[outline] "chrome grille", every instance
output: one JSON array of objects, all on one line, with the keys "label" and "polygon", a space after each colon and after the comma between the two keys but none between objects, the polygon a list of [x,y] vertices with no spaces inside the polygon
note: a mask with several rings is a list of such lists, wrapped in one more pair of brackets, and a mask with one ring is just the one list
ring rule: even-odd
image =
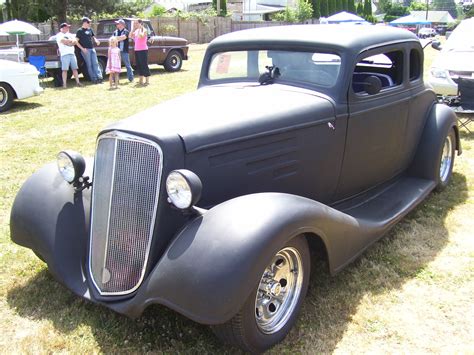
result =
[{"label": "chrome grille", "polygon": [[162,154],[158,145],[146,139],[114,131],[103,135],[98,140],[94,172],[92,200],[92,210],[89,264],[90,272],[94,283],[101,295],[121,295],[133,292],[143,280],[152,239],[159,194],[162,165]]}]

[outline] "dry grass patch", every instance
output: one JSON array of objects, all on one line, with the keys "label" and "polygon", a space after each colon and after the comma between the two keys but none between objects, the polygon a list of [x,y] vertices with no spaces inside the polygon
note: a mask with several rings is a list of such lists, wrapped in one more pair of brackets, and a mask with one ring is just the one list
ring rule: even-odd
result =
[{"label": "dry grass patch", "polygon": [[[62,91],[49,87],[43,96],[16,103],[12,112],[0,116],[0,301],[0,351],[4,353],[147,353],[218,353],[235,352],[217,341],[207,327],[196,324],[161,306],[150,307],[140,319],[133,321],[75,296],[52,278],[44,264],[30,251],[13,244],[9,238],[9,212],[15,195],[22,183],[33,171],[54,158],[57,151],[68,147],[92,156],[97,132],[107,124],[126,117],[161,101],[192,90],[196,87],[204,46],[191,46],[190,58],[180,73],[169,74],[155,67],[149,88],[140,89],[123,84],[118,91],[108,91],[106,86],[90,86]],[[396,353],[401,352],[472,353],[473,336],[474,252],[473,237],[474,217],[474,134],[462,133],[464,154],[456,160],[453,181],[444,192],[432,195],[379,242],[372,247],[357,261],[335,277],[329,277],[323,261],[314,263],[309,292],[299,321],[284,342],[270,352],[275,353]],[[436,52],[427,48],[425,71]]]}]

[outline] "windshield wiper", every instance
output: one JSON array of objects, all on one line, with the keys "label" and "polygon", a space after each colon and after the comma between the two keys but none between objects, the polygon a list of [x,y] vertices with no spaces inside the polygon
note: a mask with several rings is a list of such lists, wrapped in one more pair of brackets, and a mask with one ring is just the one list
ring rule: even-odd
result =
[{"label": "windshield wiper", "polygon": [[273,84],[275,79],[279,77],[281,75],[280,72],[279,68],[275,66],[266,66],[267,71],[261,75],[260,74],[259,81],[260,85],[264,85]]}]

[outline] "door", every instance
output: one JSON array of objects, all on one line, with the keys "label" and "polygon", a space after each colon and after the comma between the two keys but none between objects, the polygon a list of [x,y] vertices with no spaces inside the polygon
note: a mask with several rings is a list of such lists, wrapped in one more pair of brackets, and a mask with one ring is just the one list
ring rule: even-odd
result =
[{"label": "door", "polygon": [[[402,49],[395,47],[385,47],[368,51],[361,55],[354,69],[353,77],[348,94],[349,116],[345,151],[341,175],[337,191],[337,198],[342,199],[364,191],[379,184],[389,180],[398,174],[402,170],[404,150],[403,146],[406,123],[410,101],[410,92],[405,83],[405,57]],[[377,77],[382,85],[380,92],[369,94],[367,77]]]}]

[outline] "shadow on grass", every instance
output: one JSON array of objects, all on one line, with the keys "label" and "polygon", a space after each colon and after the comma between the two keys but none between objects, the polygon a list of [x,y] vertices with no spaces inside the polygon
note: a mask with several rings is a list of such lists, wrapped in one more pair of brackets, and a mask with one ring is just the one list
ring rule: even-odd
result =
[{"label": "shadow on grass", "polygon": [[33,102],[21,101],[19,101],[15,100],[10,110],[7,111],[8,114],[10,114],[18,112],[33,110],[34,109],[42,106],[41,104]]},{"label": "shadow on grass", "polygon": [[[460,135],[461,143],[462,145],[462,140],[465,140],[470,141],[474,140],[474,124],[473,122],[472,125],[473,130],[470,132],[466,131],[468,130],[462,129],[460,131]],[[469,127],[470,128],[471,130],[471,127]]]},{"label": "shadow on grass", "polygon": [[[324,352],[333,352],[343,336],[363,297],[369,294],[382,294],[393,289],[399,289],[408,281],[417,277],[446,245],[448,241],[448,230],[444,222],[449,211],[467,199],[466,177],[454,172],[451,183],[443,193],[433,193],[392,230],[387,236],[373,246],[360,258],[335,277],[329,277],[325,261],[313,263],[310,287],[298,322],[284,342],[272,350],[276,353],[309,351],[315,353]],[[142,353],[147,352],[228,353],[237,351],[220,344],[208,327],[197,324],[164,307],[150,306],[138,320],[131,320],[102,307],[81,299],[56,282],[45,269],[27,283],[9,291],[6,302],[22,317],[38,320],[48,319],[60,333],[69,334],[84,325],[91,329],[95,341],[103,352],[125,352]],[[429,228],[439,231],[419,239],[416,228]],[[406,244],[416,251],[416,255],[406,255],[398,247]]]}]

